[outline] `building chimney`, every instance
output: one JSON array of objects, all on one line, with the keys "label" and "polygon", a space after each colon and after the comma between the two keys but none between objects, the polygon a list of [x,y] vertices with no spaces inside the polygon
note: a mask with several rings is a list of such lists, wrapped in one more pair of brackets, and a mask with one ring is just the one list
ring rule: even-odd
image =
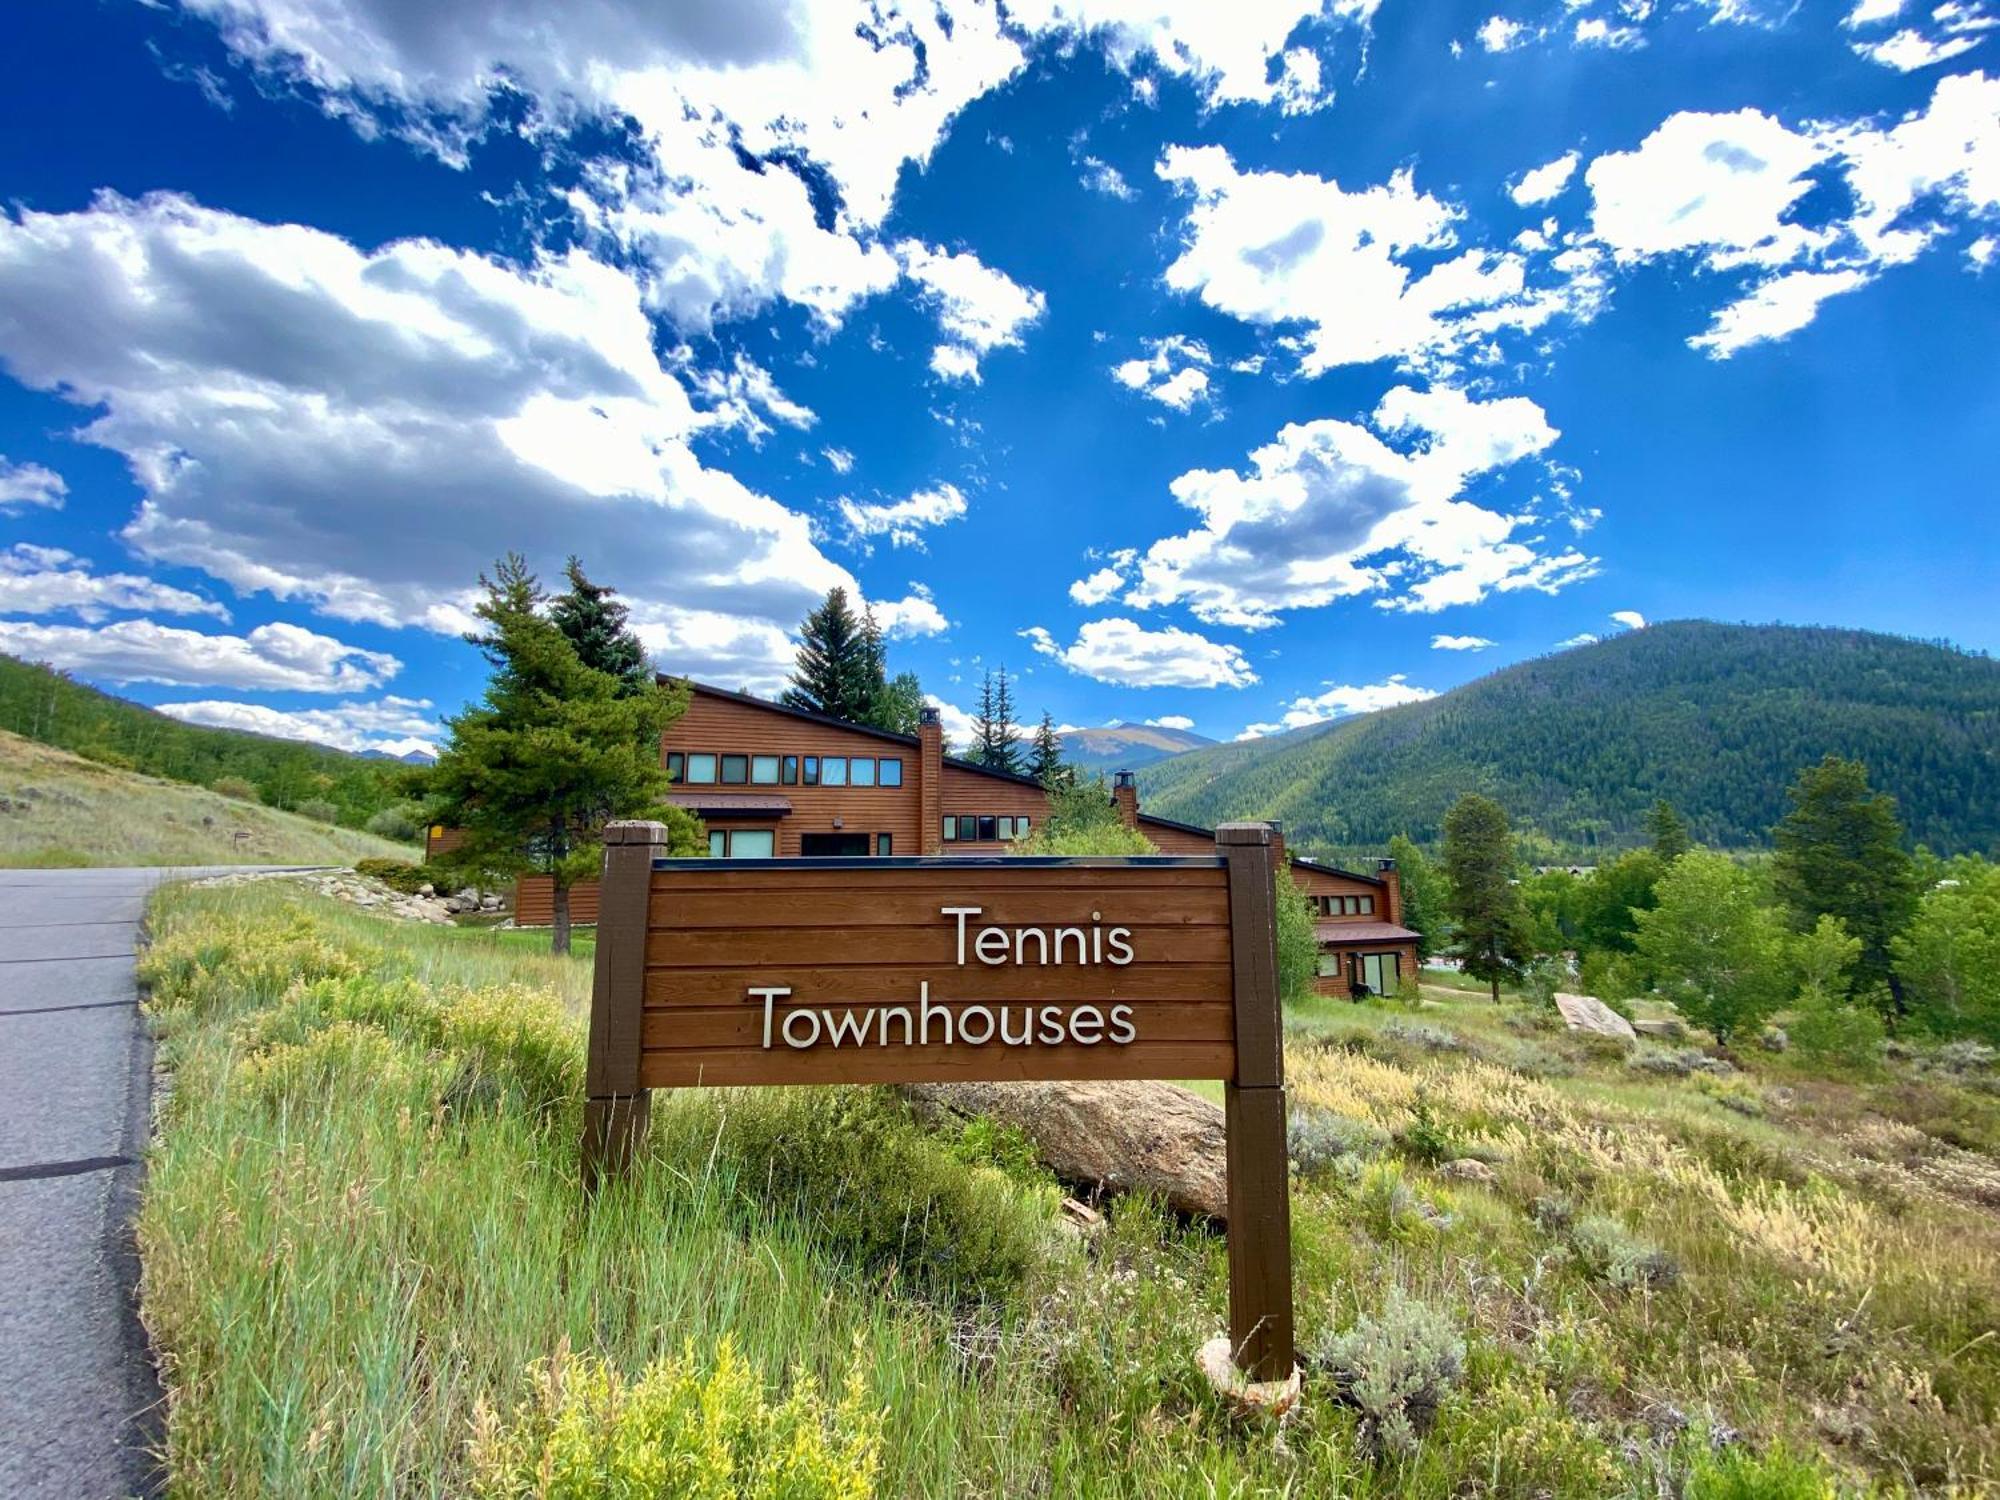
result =
[{"label": "building chimney", "polygon": [[1114,773],[1113,784],[1113,800],[1118,810],[1120,819],[1125,827],[1136,830],[1138,826],[1139,806],[1135,775],[1131,770],[1119,770]]},{"label": "building chimney", "polygon": [[1270,820],[1269,825],[1271,831],[1270,844],[1272,864],[1274,874],[1290,874],[1290,859],[1284,838],[1282,821]]},{"label": "building chimney", "polygon": [[919,852],[925,855],[935,855],[941,853],[942,831],[943,739],[940,716],[936,708],[927,706],[921,709],[918,732],[919,750],[917,772],[919,807]]},{"label": "building chimney", "polygon": [[1395,860],[1385,858],[1378,860],[1378,872],[1385,886],[1386,920],[1398,926],[1403,925],[1403,905],[1399,871]]}]

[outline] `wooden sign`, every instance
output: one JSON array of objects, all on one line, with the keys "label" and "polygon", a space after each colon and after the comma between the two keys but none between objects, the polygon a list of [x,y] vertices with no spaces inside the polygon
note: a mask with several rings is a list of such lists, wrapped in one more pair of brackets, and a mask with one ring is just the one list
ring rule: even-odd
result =
[{"label": "wooden sign", "polygon": [[1116,1079],[1221,1080],[1225,1083],[1232,1339],[1238,1363],[1254,1380],[1287,1380],[1294,1365],[1287,1158],[1270,827],[1260,823],[1223,825],[1214,857],[663,859],[664,826],[630,821],[607,827],[588,1053],[584,1161],[587,1182],[627,1169],[647,1121],[649,1089],[694,1086]]}]

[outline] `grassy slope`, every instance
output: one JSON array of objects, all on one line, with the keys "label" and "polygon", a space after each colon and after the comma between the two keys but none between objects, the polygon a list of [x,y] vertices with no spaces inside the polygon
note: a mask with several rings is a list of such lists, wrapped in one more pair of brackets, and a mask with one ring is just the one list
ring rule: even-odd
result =
[{"label": "grassy slope", "polygon": [[1785,808],[1784,791],[1799,768],[1833,752],[1865,760],[1875,785],[1897,796],[1912,839],[1947,853],[2000,845],[2000,663],[1901,638],[1853,631],[1672,621],[1507,668],[1436,698],[1267,740],[1191,752],[1147,767],[1139,775],[1144,806],[1160,815],[1209,825],[1228,818],[1281,818],[1295,847],[1378,848],[1399,831],[1425,842],[1436,838],[1449,805],[1466,790],[1494,796],[1516,820],[1564,841],[1631,842],[1655,797],[1666,796],[1689,817],[1698,840],[1724,848],[1761,844]]},{"label": "grassy slope", "polygon": [[[886,1414],[879,1494],[1793,1496],[1989,1483],[1999,1477],[2000,1099],[1911,1065],[1873,1082],[1814,1079],[1762,1053],[1729,1079],[1649,1075],[1510,1009],[1454,995],[1422,1009],[1317,1005],[1295,1016],[1288,1052],[1295,1115],[1322,1129],[1338,1114],[1355,1150],[1298,1181],[1293,1204],[1301,1338],[1310,1346],[1406,1290],[1446,1315],[1467,1339],[1466,1373],[1414,1454],[1377,1459],[1323,1375],[1282,1445],[1231,1423],[1190,1370],[1194,1350],[1225,1318],[1222,1244],[1125,1203],[1093,1252],[1048,1233],[1054,1195],[1003,1153],[1004,1175],[976,1143],[921,1136],[876,1095],[800,1090],[662,1094],[639,1181],[585,1207],[574,1176],[585,968],[442,929],[397,929],[329,904],[253,887],[162,896],[147,970],[175,1084],[142,1215],[145,1318],[165,1358],[171,1463],[183,1493],[463,1493],[473,1486],[467,1442],[517,1409],[533,1363],[565,1348],[602,1355],[628,1373],[686,1344],[701,1364],[729,1339],[775,1392],[804,1372],[832,1389],[852,1370]],[[1445,1147],[1494,1161],[1494,1186],[1449,1181],[1426,1161]],[[1656,1289],[1628,1284],[1652,1248],[1679,1264],[1679,1279]],[[1746,1437],[1718,1461],[1709,1439],[1733,1428]],[[1804,1479],[1780,1489],[1773,1475],[1803,1459]],[[1726,1489],[1717,1464],[1757,1471]]]},{"label": "grassy slope", "polygon": [[251,863],[348,864],[361,857],[415,858],[416,847],[333,827],[270,808],[226,798],[205,789],[113,769],[0,730],[0,866],[154,865]]}]

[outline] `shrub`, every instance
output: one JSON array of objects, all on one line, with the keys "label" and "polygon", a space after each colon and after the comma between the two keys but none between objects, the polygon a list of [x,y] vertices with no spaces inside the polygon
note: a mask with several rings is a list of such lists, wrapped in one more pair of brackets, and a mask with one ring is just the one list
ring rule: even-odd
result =
[{"label": "shrub", "polygon": [[1880,1015],[1874,1008],[1840,994],[1822,991],[1802,996],[1786,1028],[1787,1043],[1803,1057],[1815,1063],[1860,1070],[1877,1063],[1885,1033]]},{"label": "shrub", "polygon": [[296,983],[361,973],[363,962],[353,949],[335,940],[316,920],[294,905],[276,916],[206,913],[198,923],[172,923],[148,948],[139,963],[139,977],[151,990],[149,1009],[202,1016],[218,1009],[271,1003]]},{"label": "shrub", "polygon": [[894,1268],[924,1293],[959,1302],[1002,1297],[1012,1292],[1041,1255],[1056,1202],[1053,1188],[1025,1188],[996,1168],[966,1165],[954,1155],[954,1143],[922,1132],[894,1096],[868,1089],[776,1091],[739,1097],[724,1144],[738,1156],[746,1209],[792,1213],[839,1254],[874,1272]]},{"label": "shrub", "polygon": [[1309,898],[1285,869],[1275,876],[1276,923],[1279,990],[1282,1004],[1294,1004],[1311,999],[1317,992],[1316,983],[1320,953],[1313,909]]},{"label": "shrub", "polygon": [[1392,1020],[1380,1027],[1380,1035],[1385,1039],[1403,1043],[1429,1053],[1447,1053],[1465,1051],[1465,1043],[1457,1034],[1447,1029],[1423,1023]]},{"label": "shrub", "polygon": [[1687,1500],[1831,1500],[1837,1491],[1816,1466],[1779,1446],[1760,1458],[1753,1456],[1737,1445],[1699,1450],[1691,1464],[1683,1493]]},{"label": "shrub", "polygon": [[442,1041],[455,1056],[459,1070],[448,1096],[455,1103],[488,1099],[497,1091],[528,1112],[544,1114],[582,1091],[584,1058],[581,1035],[554,994],[517,984],[452,992],[441,1009]]},{"label": "shrub", "polygon": [[1380,1156],[1390,1145],[1389,1133],[1373,1122],[1327,1111],[1308,1105],[1294,1105],[1288,1123],[1288,1145],[1291,1164],[1304,1177],[1336,1174],[1358,1180],[1361,1163]]},{"label": "shrub", "polygon": [[1672,1285],[1678,1278],[1678,1266],[1669,1255],[1635,1238],[1619,1220],[1606,1215],[1594,1215],[1577,1220],[1569,1229],[1570,1246],[1578,1262],[1591,1277],[1620,1290],[1654,1289]]},{"label": "shrub", "polygon": [[401,842],[415,842],[421,837],[425,824],[421,809],[415,804],[406,802],[392,805],[375,812],[365,822],[366,831],[377,836]]},{"label": "shrub", "polygon": [[241,801],[252,802],[260,800],[257,788],[247,779],[236,776],[222,776],[211,783],[211,790],[222,796]]},{"label": "shrub", "polygon": [[1392,1286],[1388,1302],[1379,1314],[1361,1317],[1350,1331],[1323,1339],[1308,1355],[1313,1364],[1329,1374],[1337,1399],[1360,1412],[1362,1439],[1377,1454],[1410,1452],[1435,1419],[1438,1409],[1463,1374],[1466,1351],[1464,1340],[1447,1315]]},{"label": "shrub", "polygon": [[1019,1127],[979,1116],[965,1122],[957,1139],[951,1142],[951,1152],[955,1159],[968,1166],[988,1166],[996,1168],[1015,1181],[1032,1186],[1046,1185],[1051,1179],[1040,1163],[1034,1141]]},{"label": "shrub", "polygon": [[672,1495],[678,1500],[862,1500],[874,1494],[881,1456],[881,1415],[868,1408],[858,1366],[837,1403],[828,1404],[809,1375],[795,1374],[789,1395],[777,1402],[725,1338],[711,1370],[701,1372],[690,1344],[678,1359],[660,1359],[632,1382],[600,1359],[562,1353],[531,1368],[529,1393],[505,1422],[481,1404],[469,1449],[473,1494],[493,1500],[594,1500],[598,1497]]},{"label": "shrub", "polygon": [[328,800],[320,798],[302,800],[294,810],[299,816],[330,825],[339,823],[340,810],[336,804]]},{"label": "shrub", "polygon": [[242,1060],[230,1074],[231,1084],[271,1104],[288,1099],[315,1100],[353,1088],[358,1079],[378,1087],[414,1074],[418,1060],[381,1030],[351,1021],[337,1021],[297,1042],[280,1042]]},{"label": "shrub", "polygon": [[364,858],[355,863],[357,874],[375,879],[404,894],[416,894],[423,885],[433,883],[433,878],[424,866],[408,862],[384,858]]},{"label": "shrub", "polygon": [[1446,1126],[1436,1119],[1428,1100],[1420,1095],[1414,1104],[1410,1122],[1397,1132],[1397,1143],[1406,1154],[1416,1161],[1432,1166],[1467,1154],[1462,1145]]}]

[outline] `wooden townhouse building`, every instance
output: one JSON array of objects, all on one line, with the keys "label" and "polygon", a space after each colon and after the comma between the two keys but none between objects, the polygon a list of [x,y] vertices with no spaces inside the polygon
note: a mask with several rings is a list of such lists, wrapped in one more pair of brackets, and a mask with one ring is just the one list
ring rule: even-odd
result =
[{"label": "wooden townhouse building", "polygon": [[[1033,778],[995,771],[944,754],[941,726],[929,710],[915,735],[879,730],[692,682],[688,709],[662,736],[661,754],[672,783],[669,800],[702,818],[712,855],[731,858],[929,855],[1000,855],[1032,834],[1049,812],[1049,796]],[[1276,852],[1315,907],[1321,949],[1320,990],[1331,995],[1390,992],[1417,971],[1417,934],[1402,926],[1400,884],[1392,860],[1370,876],[1287,856],[1280,839]],[[1122,818],[1165,853],[1213,853],[1214,831],[1144,813],[1132,772],[1114,776],[1113,796]],[[525,877],[516,885],[514,911],[521,926],[545,925],[554,919],[550,879]],[[596,921],[597,890],[592,883],[571,888],[571,919],[581,925]],[[433,828],[426,857],[450,852],[452,830]]]}]

